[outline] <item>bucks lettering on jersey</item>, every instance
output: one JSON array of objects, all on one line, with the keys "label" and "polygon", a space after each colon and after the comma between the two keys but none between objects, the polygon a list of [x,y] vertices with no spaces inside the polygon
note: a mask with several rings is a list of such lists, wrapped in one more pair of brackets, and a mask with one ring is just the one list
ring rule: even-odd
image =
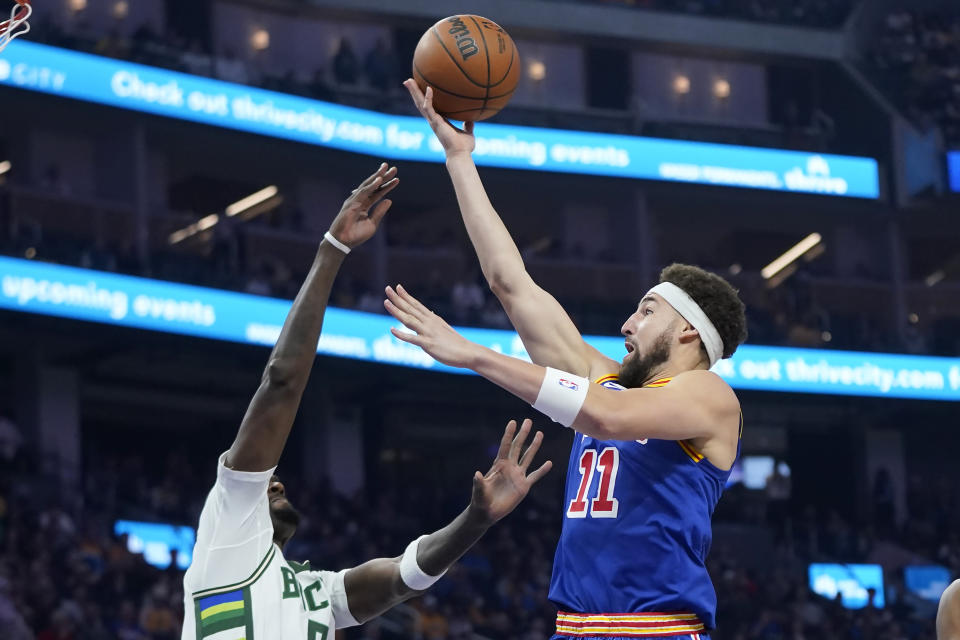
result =
[{"label": "bucks lettering on jersey", "polygon": [[225,467],[221,456],[216,483],[208,496],[200,518],[192,564],[184,578],[185,616],[182,639],[188,640],[332,640],[334,629],[358,624],[349,611],[344,590],[344,572],[314,571],[309,565],[288,561],[273,541],[273,528],[270,518],[267,490],[273,470],[262,472],[238,472]]}]

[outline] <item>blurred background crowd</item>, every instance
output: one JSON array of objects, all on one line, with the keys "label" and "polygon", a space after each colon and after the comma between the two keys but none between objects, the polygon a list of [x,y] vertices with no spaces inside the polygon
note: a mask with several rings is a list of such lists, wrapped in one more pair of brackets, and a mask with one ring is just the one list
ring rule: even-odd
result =
[{"label": "blurred background crowd", "polygon": [[[178,639],[183,618],[182,575],[175,558],[168,569],[156,568],[128,549],[127,535],[113,535],[113,521],[120,516],[142,521],[195,523],[215,471],[212,457],[200,458],[179,447],[155,458],[140,452],[110,452],[93,456],[81,490],[65,494],[54,479],[35,472],[42,465],[21,449],[4,466],[0,495],[3,560],[0,564],[0,622],[10,640]],[[720,637],[747,640],[856,640],[860,639],[901,640],[934,636],[931,616],[937,605],[908,591],[898,571],[887,572],[884,608],[846,609],[840,601],[812,593],[805,571],[809,562],[866,562],[899,555],[960,571],[960,521],[957,488],[946,476],[912,476],[904,515],[895,513],[883,470],[863,500],[869,501],[871,517],[861,520],[792,499],[789,477],[774,471],[763,490],[732,485],[715,515],[716,538],[709,567],[719,595]],[[540,492],[490,531],[429,594],[410,603],[412,611],[341,633],[344,638],[407,638],[472,640],[479,636],[508,640],[538,640],[551,635],[556,609],[546,598],[562,506],[556,496]],[[409,540],[444,524],[466,506],[470,480],[463,474],[432,486],[396,485],[339,496],[326,481],[311,487],[281,468],[282,479],[305,520],[285,554],[292,559],[310,559],[312,566],[335,570],[354,566],[374,557],[399,555]]]},{"label": "blurred background crowd", "polygon": [[[526,63],[521,88],[495,122],[877,158],[881,196],[875,200],[483,167],[484,181],[535,279],[558,298],[584,334],[614,336],[661,268],[677,260],[697,264],[728,277],[748,304],[749,344],[942,356],[960,356],[960,224],[942,163],[944,152],[960,146],[960,12],[955,3],[835,0],[556,0],[515,0],[516,15],[492,16],[510,30]],[[2,311],[0,326],[0,635],[3,640],[165,640],[179,637],[183,620],[181,567],[155,567],[114,527],[119,519],[194,527],[221,451],[228,445],[263,367],[263,349]],[[294,297],[322,234],[350,190],[380,159],[29,93],[0,82],[0,134],[0,255],[285,299]],[[956,411],[950,403],[743,391],[745,453],[775,459],[764,478],[735,477],[717,509],[710,569],[719,597],[717,640],[900,640],[932,637],[936,602],[907,585],[906,567],[935,566],[960,575],[960,479],[954,462]],[[287,555],[332,571],[402,551],[410,539],[447,522],[469,498],[469,472],[488,462],[499,423],[525,409],[475,380],[322,357],[280,474],[305,520]],[[40,4],[26,40],[362,109],[411,116],[410,100],[400,87],[419,36],[435,19],[399,3],[372,11],[350,2],[53,0]],[[341,639],[534,640],[551,636],[556,610],[546,597],[560,519],[567,436],[545,427],[556,469],[517,511],[491,531],[431,592],[375,622],[337,634]],[[381,314],[384,284],[400,282],[454,325],[506,329],[510,323],[479,272],[442,165],[398,161],[402,184],[384,229],[351,255],[333,290],[332,306]],[[882,565],[884,585],[859,609],[811,590],[809,563]],[[766,264],[815,231],[822,241],[778,277],[763,275]],[[223,216],[228,204],[272,186],[273,191],[246,215]]]}]

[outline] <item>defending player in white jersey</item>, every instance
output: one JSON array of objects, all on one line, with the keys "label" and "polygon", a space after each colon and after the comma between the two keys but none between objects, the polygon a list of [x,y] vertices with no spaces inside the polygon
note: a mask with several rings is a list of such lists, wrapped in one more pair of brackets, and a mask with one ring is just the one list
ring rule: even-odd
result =
[{"label": "defending player in white jersey", "polygon": [[332,640],[334,629],[363,623],[430,586],[498,520],[514,510],[532,485],[550,469],[549,461],[527,476],[528,468],[543,439],[539,431],[526,451],[521,455],[531,424],[525,420],[518,434],[513,420],[507,425],[496,460],[487,474],[475,473],[471,503],[453,522],[437,532],[412,541],[401,557],[375,559],[340,573],[311,570],[310,566],[286,560],[283,548],[295,533],[300,518],[274,473],[294,419],[311,369],[332,284],[347,252],[371,237],[392,203],[382,198],[397,186],[396,169],[384,164],[349,196],[321,244],[311,269],[289,313],[256,392],[230,449],[220,456],[216,483],[208,496],[200,518],[192,564],[184,578],[185,610],[183,640]]}]

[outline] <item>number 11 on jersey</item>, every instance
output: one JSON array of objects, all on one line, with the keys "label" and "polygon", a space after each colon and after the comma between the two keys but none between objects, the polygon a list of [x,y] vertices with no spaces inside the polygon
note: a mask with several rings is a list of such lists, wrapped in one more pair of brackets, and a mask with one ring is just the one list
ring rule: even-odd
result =
[{"label": "number 11 on jersey", "polygon": [[[606,447],[598,455],[596,450],[587,449],[582,452],[579,461],[579,469],[581,478],[576,497],[570,503],[567,510],[567,518],[586,518],[588,514],[595,518],[616,518],[618,513],[618,501],[614,496],[617,475],[619,467],[619,450],[615,447]],[[600,471],[599,487],[595,498],[589,500],[589,510],[587,496],[596,470]]]}]

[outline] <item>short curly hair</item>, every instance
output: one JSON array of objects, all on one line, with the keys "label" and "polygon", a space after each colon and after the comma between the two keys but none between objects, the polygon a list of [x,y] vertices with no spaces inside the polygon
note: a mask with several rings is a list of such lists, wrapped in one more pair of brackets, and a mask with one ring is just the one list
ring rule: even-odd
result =
[{"label": "short curly hair", "polygon": [[681,288],[698,304],[716,328],[723,342],[723,358],[731,357],[739,345],[745,341],[747,337],[745,306],[734,287],[722,277],[695,266],[683,264],[672,264],[661,271],[660,282],[670,282]]}]

